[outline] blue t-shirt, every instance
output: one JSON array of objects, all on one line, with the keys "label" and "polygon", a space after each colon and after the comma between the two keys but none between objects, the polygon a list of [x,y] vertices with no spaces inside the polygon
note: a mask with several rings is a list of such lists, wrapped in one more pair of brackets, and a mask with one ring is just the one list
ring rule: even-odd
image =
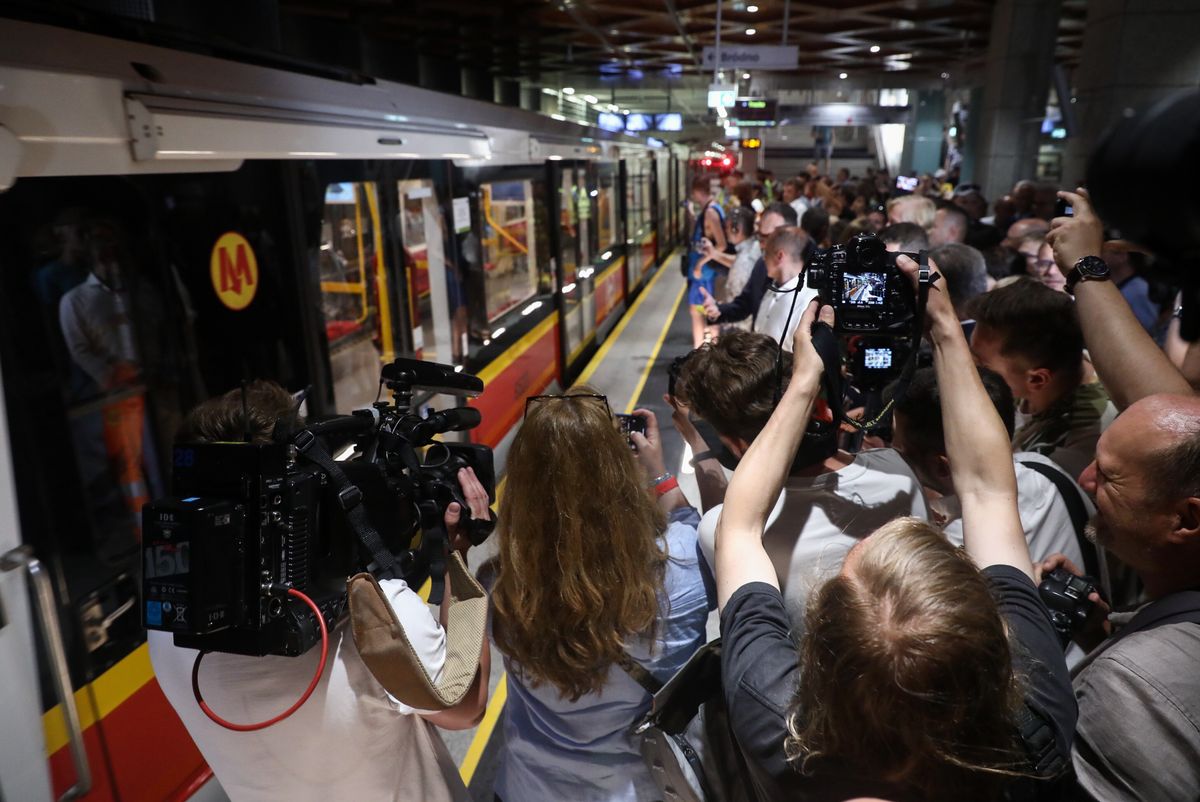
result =
[{"label": "blue t-shirt", "polygon": [[[649,710],[651,696],[616,664],[610,667],[606,686],[598,693],[585,695],[572,702],[547,683],[531,688],[506,656],[508,691],[504,720],[505,748],[495,787],[496,794],[507,802],[515,800],[534,802],[623,802],[658,798],[659,793],[641,757],[637,739],[630,734],[631,726]],[[629,645],[629,655],[660,681],[666,682],[705,641],[708,612],[715,607],[715,586],[700,555],[697,533],[700,515],[691,507],[673,511],[662,539],[669,554],[662,597],[658,637],[654,641],[640,640]]]}]

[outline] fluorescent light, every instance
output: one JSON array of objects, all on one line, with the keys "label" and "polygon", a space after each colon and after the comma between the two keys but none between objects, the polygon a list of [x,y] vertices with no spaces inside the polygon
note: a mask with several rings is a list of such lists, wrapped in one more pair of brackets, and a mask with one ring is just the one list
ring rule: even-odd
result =
[{"label": "fluorescent light", "polygon": [[506,327],[501,327],[492,332],[492,339],[496,339],[503,335],[506,331]]},{"label": "fluorescent light", "polygon": [[594,104],[598,103],[598,98],[593,95],[584,95],[584,99],[589,103]]},{"label": "fluorescent light", "polygon": [[575,282],[572,282],[562,287],[561,292],[564,294],[568,294],[575,290],[576,286],[577,286]]},{"label": "fluorescent light", "polygon": [[591,277],[595,271],[594,267],[589,266],[579,270],[577,275],[580,280],[584,280]]},{"label": "fluorescent light", "polygon": [[751,78],[751,74],[747,72],[742,74],[742,78],[745,80],[749,80]]},{"label": "fluorescent light", "polygon": [[844,80],[848,77],[848,73],[843,72],[839,74],[839,78]]},{"label": "fluorescent light", "polygon": [[555,113],[550,115],[552,119],[560,121],[564,121],[566,120],[565,116]]},{"label": "fluorescent light", "polygon": [[564,158],[560,155],[551,155],[547,157],[550,161],[560,161]]},{"label": "fluorescent light", "polygon": [[539,309],[542,305],[542,301],[535,301],[522,310],[521,313],[522,316],[526,316]]},{"label": "fluorescent light", "polygon": [[745,10],[750,13],[756,13],[760,8],[756,5],[748,5]]},{"label": "fluorescent light", "polygon": [[880,52],[881,49],[879,45],[873,45],[868,49],[872,53],[876,53]]},{"label": "fluorescent light", "polygon": [[545,94],[553,96],[558,95],[557,91],[551,88],[543,88],[542,91]]},{"label": "fluorescent light", "polygon": [[757,32],[755,28],[747,28],[744,33],[748,36],[754,36]]},{"label": "fluorescent light", "polygon": [[561,90],[564,95],[572,95],[575,93],[575,89],[571,87],[565,87]]},{"label": "fluorescent light", "polygon": [[612,252],[613,251],[609,250],[604,252],[601,256],[601,260],[609,260],[612,256]]}]

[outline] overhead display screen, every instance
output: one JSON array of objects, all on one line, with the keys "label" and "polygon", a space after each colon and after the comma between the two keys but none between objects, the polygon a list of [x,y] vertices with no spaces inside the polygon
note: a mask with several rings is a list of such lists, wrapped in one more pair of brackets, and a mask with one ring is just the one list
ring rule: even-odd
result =
[{"label": "overhead display screen", "polygon": [[662,113],[655,115],[655,129],[659,131],[682,131],[682,117],[681,113]]},{"label": "overhead display screen", "polygon": [[778,106],[777,100],[760,98],[741,98],[736,100],[734,106],[730,111],[730,116],[739,127],[768,126],[776,125]]},{"label": "overhead display screen", "polygon": [[626,116],[626,121],[625,130],[631,132],[640,132],[650,130],[653,120],[652,115],[639,113],[632,113]]}]

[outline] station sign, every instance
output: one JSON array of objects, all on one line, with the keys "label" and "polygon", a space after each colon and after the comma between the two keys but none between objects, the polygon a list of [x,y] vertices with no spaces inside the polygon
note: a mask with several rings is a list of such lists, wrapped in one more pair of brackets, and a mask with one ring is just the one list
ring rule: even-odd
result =
[{"label": "station sign", "polygon": [[254,300],[259,284],[259,272],[255,254],[248,241],[239,233],[230,231],[223,234],[217,239],[210,256],[210,276],[215,291],[221,303],[231,310],[242,311]]},{"label": "station sign", "polygon": [[756,98],[738,98],[730,112],[730,118],[740,127],[764,127],[777,125],[778,101],[774,99]]},{"label": "station sign", "polygon": [[739,69],[794,70],[798,65],[798,45],[758,45],[724,44],[720,47],[719,62],[715,46],[705,46],[701,53],[702,66],[706,69]]}]

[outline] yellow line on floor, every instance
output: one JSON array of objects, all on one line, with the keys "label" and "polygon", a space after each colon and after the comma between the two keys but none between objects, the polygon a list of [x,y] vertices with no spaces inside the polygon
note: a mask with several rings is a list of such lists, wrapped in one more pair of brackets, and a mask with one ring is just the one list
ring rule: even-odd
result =
[{"label": "yellow line on floor", "polygon": [[636,406],[670,328],[683,301],[687,288],[686,284],[680,286],[677,296],[669,314],[666,318],[656,342],[628,404],[625,410],[626,415],[632,413]]},{"label": "yellow line on floor", "polygon": [[505,703],[507,692],[507,674],[503,672],[500,678],[487,706],[485,714],[476,732],[460,767],[460,774],[464,783],[469,786],[480,760],[493,732]]},{"label": "yellow line on floor", "polygon": [[599,367],[634,315],[648,296],[651,290],[664,274],[671,272],[666,268],[673,261],[678,249],[676,249],[662,262],[655,275],[642,291],[613,330],[611,331],[577,380],[575,384],[586,384],[594,373]]}]

